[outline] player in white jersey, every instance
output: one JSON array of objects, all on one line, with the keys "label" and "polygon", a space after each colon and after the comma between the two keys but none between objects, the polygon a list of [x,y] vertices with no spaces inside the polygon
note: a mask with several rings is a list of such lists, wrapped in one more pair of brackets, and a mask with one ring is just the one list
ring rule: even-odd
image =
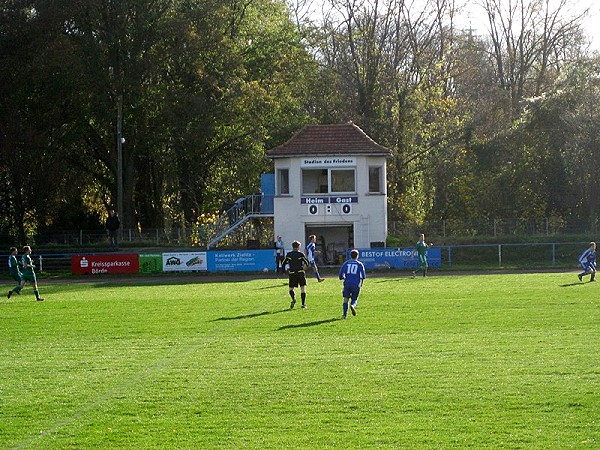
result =
[{"label": "player in white jersey", "polygon": [[589,247],[580,255],[578,259],[579,265],[583,268],[583,272],[578,275],[579,280],[582,281],[583,276],[587,275],[591,275],[590,280],[591,282],[595,281],[596,267],[596,242],[590,242]]},{"label": "player in white jersey", "polygon": [[309,241],[305,249],[305,253],[310,265],[313,269],[318,282],[321,282],[325,279],[320,276],[318,268],[315,261],[316,247],[316,236],[314,235],[309,236]]}]

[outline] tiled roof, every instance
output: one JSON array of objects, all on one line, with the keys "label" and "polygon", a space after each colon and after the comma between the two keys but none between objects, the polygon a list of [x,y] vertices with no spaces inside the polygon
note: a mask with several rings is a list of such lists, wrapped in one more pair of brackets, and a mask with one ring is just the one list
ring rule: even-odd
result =
[{"label": "tiled roof", "polygon": [[267,156],[273,158],[309,155],[335,155],[339,154],[350,155],[390,155],[391,151],[375,142],[360,128],[351,122],[343,124],[321,125],[307,125],[300,130],[285,143],[267,151]]}]

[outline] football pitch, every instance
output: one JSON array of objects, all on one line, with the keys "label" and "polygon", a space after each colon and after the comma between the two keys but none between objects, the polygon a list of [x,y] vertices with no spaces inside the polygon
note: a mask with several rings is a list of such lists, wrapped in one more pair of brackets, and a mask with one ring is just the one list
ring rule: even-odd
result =
[{"label": "football pitch", "polygon": [[30,286],[19,296],[0,300],[0,449],[291,449],[512,448],[517,449],[596,448],[600,446],[600,294],[598,283],[578,282],[575,272],[565,273],[460,275],[419,278],[383,276],[367,278],[358,303],[357,316],[341,320],[341,282],[331,276],[322,284],[309,277],[307,309],[290,309],[286,278],[266,278],[234,280],[207,278],[172,280],[140,278],[119,282],[39,283],[46,302],[36,302]]}]

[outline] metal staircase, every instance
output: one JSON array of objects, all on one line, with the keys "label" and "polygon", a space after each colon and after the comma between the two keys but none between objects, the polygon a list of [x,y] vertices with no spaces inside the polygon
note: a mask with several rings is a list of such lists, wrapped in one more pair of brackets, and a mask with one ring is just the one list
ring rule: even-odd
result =
[{"label": "metal staircase", "polygon": [[[207,247],[208,251],[223,239],[233,233],[253,218],[262,217],[273,217],[273,212],[272,207],[265,207],[265,196],[261,194],[254,194],[239,199],[219,217],[215,225],[216,236],[208,242]],[[266,204],[272,206],[272,200]]]}]

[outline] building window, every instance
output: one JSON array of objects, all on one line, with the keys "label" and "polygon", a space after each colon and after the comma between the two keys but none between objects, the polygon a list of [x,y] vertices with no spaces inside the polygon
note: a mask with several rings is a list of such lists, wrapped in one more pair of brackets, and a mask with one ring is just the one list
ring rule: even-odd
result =
[{"label": "building window", "polygon": [[289,184],[289,169],[278,169],[277,173],[278,195],[287,195],[290,193]]},{"label": "building window", "polygon": [[306,169],[302,171],[302,193],[307,195],[312,194],[351,193],[356,192],[355,169]]},{"label": "building window", "polygon": [[374,167],[369,167],[369,193],[383,193],[383,185],[382,174],[383,172],[381,167],[378,166]]},{"label": "building window", "polygon": [[351,193],[355,192],[355,169],[330,169],[331,179],[331,193]]},{"label": "building window", "polygon": [[302,171],[302,194],[328,193],[328,169],[307,169]]}]

